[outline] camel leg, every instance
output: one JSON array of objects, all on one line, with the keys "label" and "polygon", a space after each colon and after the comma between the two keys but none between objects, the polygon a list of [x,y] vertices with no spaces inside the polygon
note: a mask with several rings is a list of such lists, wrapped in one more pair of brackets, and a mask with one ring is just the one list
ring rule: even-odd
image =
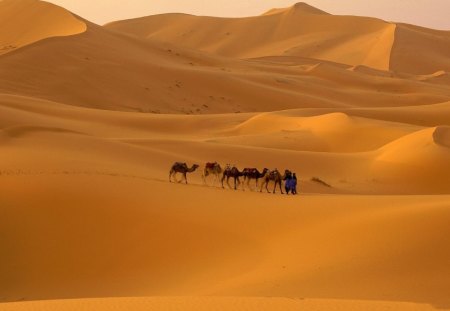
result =
[{"label": "camel leg", "polygon": [[172,179],[173,172],[172,169],[169,173],[169,182],[172,182],[171,178]]},{"label": "camel leg", "polygon": [[231,177],[227,176],[226,181],[229,189],[231,189],[232,188],[229,183],[229,178]]},{"label": "camel leg", "polygon": [[223,175],[221,180],[222,188],[224,188],[224,183],[225,175]]},{"label": "camel leg", "polygon": [[205,169],[202,175],[202,179],[204,184],[207,185],[206,178],[208,175],[208,173],[206,169]]},{"label": "camel leg", "polygon": [[269,181],[266,182],[266,187],[267,193],[271,193],[270,192],[268,188]]},{"label": "camel leg", "polygon": [[185,173],[187,172],[183,173],[183,177],[186,185],[187,183],[188,185],[187,177],[187,173]]},{"label": "camel leg", "polygon": [[279,182],[279,186],[281,193],[281,194],[285,194],[284,193],[282,189],[282,181]]}]

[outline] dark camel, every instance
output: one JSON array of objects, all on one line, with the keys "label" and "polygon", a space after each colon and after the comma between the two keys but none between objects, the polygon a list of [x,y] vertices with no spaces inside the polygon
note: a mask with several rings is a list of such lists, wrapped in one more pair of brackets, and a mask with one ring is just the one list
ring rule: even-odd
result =
[{"label": "dark camel", "polygon": [[222,182],[222,188],[224,188],[224,181],[226,177],[226,181],[229,188],[231,188],[231,186],[229,184],[229,177],[234,178],[234,189],[237,190],[237,185],[241,183],[239,179],[239,177],[243,176],[243,173],[239,171],[237,167],[233,166],[234,167],[230,167],[228,164],[223,173],[223,174],[221,182]]},{"label": "dark camel", "polygon": [[188,183],[187,180],[187,173],[191,173],[195,171],[199,166],[200,165],[195,164],[190,168],[188,167],[186,163],[177,162],[172,165],[169,175],[169,181],[172,182],[172,176],[178,184],[179,181],[177,181],[176,176],[177,173],[181,173],[182,174],[186,184]]},{"label": "dark camel", "polygon": [[210,175],[212,175],[214,176],[214,180],[212,186],[214,186],[216,181],[219,179],[220,174],[224,173],[223,172],[223,170],[219,163],[215,162],[209,162],[211,163],[206,163],[203,173],[202,177],[205,184],[206,184],[206,177]]},{"label": "dark camel", "polygon": [[283,175],[276,169],[272,171],[268,171],[264,177],[263,178],[263,183],[262,181],[260,192],[264,191],[262,190],[264,185],[268,193],[270,193],[268,186],[269,182],[272,181],[274,182],[274,187],[273,192],[275,195],[277,184],[279,187],[282,195],[284,193],[282,189],[282,181],[286,179],[286,177],[292,173],[288,170],[285,170],[285,174]]},{"label": "dark camel", "polygon": [[266,168],[265,167],[261,173],[255,168],[245,168],[243,171],[244,180],[243,183],[243,190],[245,190],[245,184],[247,180],[247,187],[251,190],[250,186],[249,184],[251,179],[255,179],[256,183],[256,188],[258,188],[258,182],[260,178],[264,177],[269,170]]}]

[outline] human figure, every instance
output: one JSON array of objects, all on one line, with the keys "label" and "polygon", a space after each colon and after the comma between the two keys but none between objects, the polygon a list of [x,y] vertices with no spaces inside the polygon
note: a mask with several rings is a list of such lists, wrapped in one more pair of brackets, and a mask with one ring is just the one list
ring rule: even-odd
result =
[{"label": "human figure", "polygon": [[297,178],[296,173],[294,173],[291,180],[291,188],[292,194],[297,195]]},{"label": "human figure", "polygon": [[292,184],[293,178],[291,174],[287,174],[285,177],[285,190],[287,195],[289,195],[289,194],[292,190]]}]

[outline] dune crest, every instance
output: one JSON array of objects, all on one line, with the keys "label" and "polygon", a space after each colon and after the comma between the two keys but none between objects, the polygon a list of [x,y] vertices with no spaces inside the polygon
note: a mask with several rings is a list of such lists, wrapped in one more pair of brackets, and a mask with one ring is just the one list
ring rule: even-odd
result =
[{"label": "dune crest", "polygon": [[60,7],[43,1],[33,0],[4,0],[0,2],[0,55],[7,53],[41,40],[53,37],[68,36],[82,33],[87,30],[87,25],[81,20],[68,11]]},{"label": "dune crest", "polygon": [[148,39],[154,39],[223,56],[239,58],[256,58],[272,56],[296,56],[313,58],[355,66],[365,66],[380,70],[402,72],[413,74],[428,74],[441,70],[450,71],[449,49],[450,43],[450,32],[433,30],[409,25],[393,23],[369,17],[345,16],[332,15],[303,3],[298,3],[290,7],[273,9],[259,16],[240,18],[221,18],[197,16],[182,14],[165,14],[114,22],[105,25],[106,28]]},{"label": "dune crest", "polygon": [[447,193],[449,189],[450,166],[448,165],[450,157],[450,132],[448,126],[442,126],[434,128],[430,128],[418,131],[392,142],[380,149],[381,154],[375,159],[372,169],[376,177],[389,183],[396,182],[403,185],[410,180],[414,180],[416,191],[422,191],[427,190],[434,194]]},{"label": "dune crest", "polygon": [[311,14],[328,14],[326,15],[330,14],[310,5],[304,2],[299,2],[287,8],[277,8],[271,9],[261,15],[268,15],[281,14],[290,13]]}]

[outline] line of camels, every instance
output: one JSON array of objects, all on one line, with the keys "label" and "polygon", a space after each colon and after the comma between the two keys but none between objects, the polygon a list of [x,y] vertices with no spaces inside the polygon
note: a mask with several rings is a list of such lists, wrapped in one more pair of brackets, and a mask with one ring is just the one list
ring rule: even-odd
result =
[{"label": "line of camels", "polygon": [[[292,172],[286,169],[283,176],[277,169],[271,170],[264,168],[262,172],[260,172],[255,168],[246,168],[240,172],[236,166],[232,166],[228,164],[223,169],[220,164],[216,162],[210,162],[205,165],[202,175],[203,182],[207,185],[207,176],[214,176],[214,180],[212,186],[214,186],[217,180],[221,179],[222,188],[225,188],[224,183],[225,179],[229,188],[231,188],[229,181],[230,177],[234,179],[234,189],[237,190],[238,186],[242,184],[242,190],[245,190],[245,184],[251,191],[250,182],[251,180],[255,180],[256,189],[258,189],[258,183],[261,178],[262,182],[260,186],[260,192],[262,192],[264,187],[269,194],[270,192],[268,187],[270,182],[274,182],[274,187],[272,192],[276,193],[277,185],[283,195],[284,193],[282,187],[283,181],[293,176]],[[190,167],[185,163],[177,162],[172,165],[169,174],[169,180],[171,183],[173,178],[176,183],[184,181],[187,185],[187,174],[195,172],[200,167],[197,163]],[[183,179],[179,182],[176,178],[177,173],[182,175]],[[240,181],[240,177],[244,178],[243,182]]]}]

